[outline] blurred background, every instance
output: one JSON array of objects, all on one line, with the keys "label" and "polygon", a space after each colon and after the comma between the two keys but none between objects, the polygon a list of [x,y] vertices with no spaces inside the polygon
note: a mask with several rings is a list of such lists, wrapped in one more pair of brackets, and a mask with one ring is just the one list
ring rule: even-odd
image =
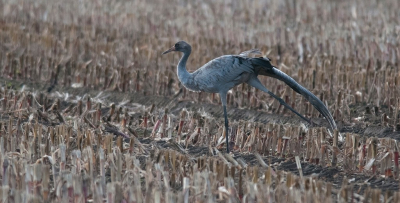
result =
[{"label": "blurred background", "polygon": [[[348,105],[362,102],[375,105],[395,105],[397,90],[396,86],[399,80],[398,60],[400,56],[399,46],[400,20],[399,1],[394,0],[380,1],[369,0],[347,1],[294,0],[276,1],[264,1],[258,0],[244,1],[226,0],[206,1],[156,0],[148,1],[102,0],[70,1],[52,0],[2,0],[1,5],[0,56],[3,76],[55,83],[52,76],[57,75],[58,84],[69,86],[85,86],[97,89],[109,89],[126,92],[140,92],[146,95],[171,96],[180,90],[175,68],[181,54],[160,55],[179,40],[184,40],[192,45],[192,54],[188,63],[188,71],[193,71],[212,59],[225,54],[237,54],[248,49],[257,48],[279,68],[317,95],[338,112],[335,117],[341,114],[349,114],[350,108],[344,109],[337,105]],[[263,78],[262,81],[266,87],[281,96],[293,95],[291,104],[304,106],[301,96],[293,94],[292,90],[285,91],[285,86],[273,79]],[[254,90],[242,84],[230,93],[233,98],[239,98],[230,104],[237,106],[250,106]],[[272,98],[263,95],[254,97],[254,106],[264,108],[267,104],[262,103]],[[249,102],[239,100],[242,94],[249,94]],[[185,96],[197,98],[197,93],[185,93]],[[306,108],[300,108],[301,113],[307,114]],[[216,97],[210,102],[219,102]],[[336,103],[340,92],[340,103]]]}]

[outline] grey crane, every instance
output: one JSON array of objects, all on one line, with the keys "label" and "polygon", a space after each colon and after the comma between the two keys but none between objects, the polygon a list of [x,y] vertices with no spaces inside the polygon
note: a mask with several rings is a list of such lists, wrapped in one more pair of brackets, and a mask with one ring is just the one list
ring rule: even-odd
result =
[{"label": "grey crane", "polygon": [[259,75],[263,75],[275,78],[284,82],[295,91],[305,97],[328,121],[332,129],[337,129],[336,124],[331,114],[323,102],[312,93],[298,83],[292,78],[272,65],[268,58],[260,57],[249,57],[248,55],[252,53],[261,53],[257,50],[251,50],[243,52],[238,55],[227,55],[221,56],[210,61],[192,73],[187,72],[186,65],[187,61],[191,52],[191,47],[186,41],[180,41],[168,50],[161,54],[166,54],[173,51],[183,52],[183,55],[178,64],[177,69],[178,80],[188,89],[192,91],[198,92],[219,93],[223,107],[225,123],[225,133],[227,153],[229,153],[228,126],[228,122],[226,106],[226,102],[227,93],[230,89],[242,83],[246,83],[262,91],[267,93],[280,102],[280,104],[287,108],[309,123],[310,121],[292,108],[280,98],[271,92],[261,83],[257,77]]}]

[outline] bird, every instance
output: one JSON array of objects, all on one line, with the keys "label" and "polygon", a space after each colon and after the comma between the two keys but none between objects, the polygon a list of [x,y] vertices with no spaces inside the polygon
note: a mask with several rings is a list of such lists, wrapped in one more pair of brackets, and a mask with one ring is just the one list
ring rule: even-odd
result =
[{"label": "bird", "polygon": [[162,54],[163,55],[172,52],[182,52],[183,54],[177,65],[177,75],[179,80],[183,86],[191,91],[197,92],[218,93],[220,97],[223,108],[224,117],[226,145],[227,153],[229,153],[229,146],[228,131],[229,125],[227,115],[227,94],[229,90],[238,85],[245,83],[262,91],[270,95],[277,100],[282,105],[290,110],[304,120],[311,124],[310,120],[306,118],[291,107],[280,98],[266,88],[260,81],[257,76],[261,75],[271,77],[282,81],[299,94],[305,98],[324,116],[329,123],[332,130],[337,129],[336,124],[330,112],[323,102],[306,88],[302,86],[292,78],[271,64],[271,60],[266,57],[250,57],[249,54],[261,54],[260,50],[254,49],[242,52],[238,55],[224,55],[216,58],[210,61],[192,73],[187,72],[186,64],[193,48],[186,41],[180,41]]}]

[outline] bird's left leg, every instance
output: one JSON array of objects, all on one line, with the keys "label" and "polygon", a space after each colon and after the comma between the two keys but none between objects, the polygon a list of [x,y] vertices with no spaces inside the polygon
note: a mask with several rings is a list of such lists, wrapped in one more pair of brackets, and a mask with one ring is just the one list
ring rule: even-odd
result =
[{"label": "bird's left leg", "polygon": [[246,82],[250,85],[265,92],[269,94],[277,100],[278,100],[280,104],[287,108],[300,117],[304,120],[311,124],[310,120],[306,118],[291,107],[284,101],[279,97],[274,94],[270,91],[263,85],[262,84],[256,77],[252,77]]},{"label": "bird's left leg", "polygon": [[227,153],[229,153],[229,145],[228,130],[229,126],[228,122],[226,106],[227,104],[226,98],[227,96],[227,92],[225,91],[219,93],[221,98],[222,106],[223,104],[224,115],[225,127],[225,131],[226,145]]}]

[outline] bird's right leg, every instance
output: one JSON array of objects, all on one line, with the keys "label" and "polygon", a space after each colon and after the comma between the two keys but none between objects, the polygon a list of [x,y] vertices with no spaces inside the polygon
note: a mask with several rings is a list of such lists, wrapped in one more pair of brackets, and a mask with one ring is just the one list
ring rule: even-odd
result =
[{"label": "bird's right leg", "polygon": [[310,120],[306,118],[291,107],[279,97],[277,96],[266,88],[256,77],[252,77],[249,81],[247,81],[248,84],[267,93],[273,97],[277,100],[278,100],[280,104],[287,108],[300,117],[304,120],[311,124]]},{"label": "bird's right leg", "polygon": [[227,104],[226,98],[227,96],[227,92],[220,92],[219,95],[220,93],[221,100],[223,107],[224,115],[225,127],[225,131],[226,145],[227,153],[229,153],[229,146],[228,129],[229,127],[228,122],[226,106]]}]

